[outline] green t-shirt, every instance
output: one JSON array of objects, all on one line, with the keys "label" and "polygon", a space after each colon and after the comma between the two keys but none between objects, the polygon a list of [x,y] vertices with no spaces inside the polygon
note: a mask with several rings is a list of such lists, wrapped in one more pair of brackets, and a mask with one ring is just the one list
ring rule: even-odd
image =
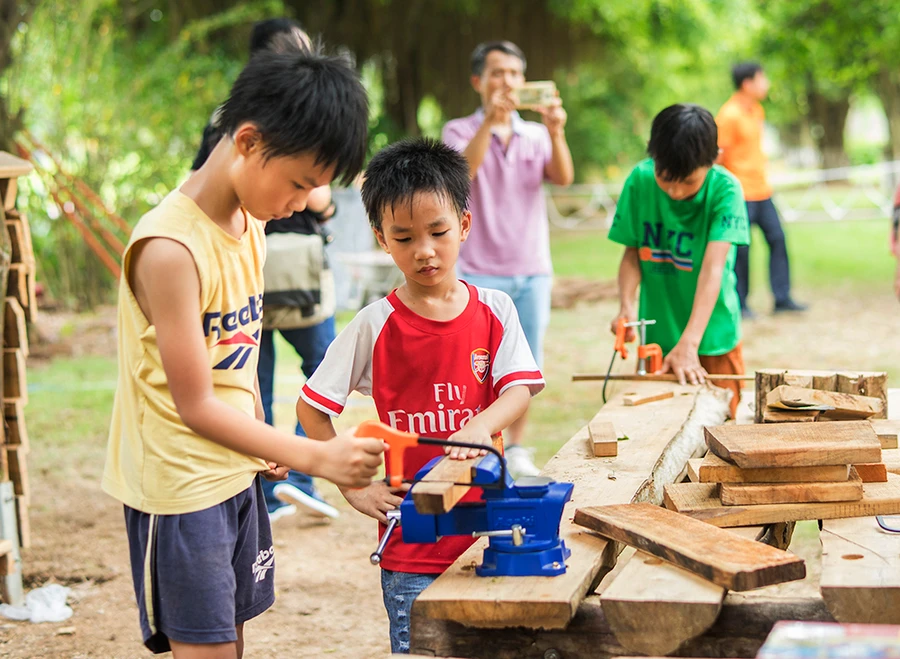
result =
[{"label": "green t-shirt", "polygon": [[[735,245],[749,245],[749,223],[741,187],[737,179],[722,167],[712,167],[698,193],[691,199],[675,201],[657,185],[654,175],[654,161],[647,159],[636,166],[625,182],[609,234],[610,240],[639,250],[641,274],[640,301],[640,318],[656,319],[656,324],[647,327],[647,342],[659,344],[665,355],[674,348],[687,325],[692,309],[700,271],[707,244],[713,241],[731,242]],[[698,350],[700,355],[722,355],[736,347],[740,340],[740,310],[734,270],[736,247],[732,247],[727,258],[719,296]]]}]

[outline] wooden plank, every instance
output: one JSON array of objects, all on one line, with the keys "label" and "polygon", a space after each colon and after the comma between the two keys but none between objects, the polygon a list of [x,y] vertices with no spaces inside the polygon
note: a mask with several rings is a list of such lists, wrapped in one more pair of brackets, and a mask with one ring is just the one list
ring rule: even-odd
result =
[{"label": "wooden plank", "polygon": [[770,504],[747,506],[723,506],[717,495],[717,485],[706,483],[685,483],[669,485],[665,487],[665,506],[670,509],[719,527],[748,526],[792,521],[859,517],[900,514],[900,476],[888,473],[888,481],[884,483],[863,483],[864,494],[861,501],[793,504]]},{"label": "wooden plank", "polygon": [[842,482],[758,483],[748,484],[724,483],[720,485],[719,496],[723,505],[738,506],[767,504],[854,501],[862,500],[863,492],[863,481],[855,469],[851,467],[849,479]]},{"label": "wooden plank", "polygon": [[[608,375],[605,373],[577,373],[572,376],[572,382],[600,381],[621,382],[667,382],[676,383],[679,381],[677,376],[671,373],[663,374],[655,374],[639,375],[635,373],[612,373]],[[755,376],[740,374],[706,374],[705,379],[712,382],[725,381],[753,381]]]},{"label": "wooden plank", "polygon": [[[445,621],[429,619],[417,614],[415,606],[411,618],[411,652],[429,656],[442,657],[451,656],[486,659],[599,659],[620,658],[630,653],[615,639],[598,596],[587,598],[570,624],[564,629],[525,632],[520,628],[501,629],[486,633],[481,629]],[[793,597],[759,596],[750,597],[746,594],[729,593],[726,597],[720,614],[712,627],[701,636],[688,642],[678,650],[678,655],[685,657],[751,657],[755,655],[776,622],[780,620],[801,620],[834,621],[820,596]]]},{"label": "wooden plank", "polygon": [[28,438],[25,423],[23,404],[21,401],[13,401],[9,402],[3,401],[4,418],[6,423],[6,443],[10,445],[21,445],[28,448]]},{"label": "wooden plank", "polygon": [[862,421],[843,421],[826,424],[814,423],[776,424],[741,426],[734,425],[705,428],[706,439],[710,449],[721,458],[743,468],[791,467],[881,462],[881,446],[870,424]]},{"label": "wooden plank", "polygon": [[28,322],[33,324],[37,322],[38,309],[35,274],[32,268],[26,270],[25,275],[25,287],[27,298],[27,305],[24,307],[26,312]]},{"label": "wooden plank", "polygon": [[24,357],[29,356],[28,347],[26,317],[24,310],[16,298],[11,296],[6,298],[5,314],[4,319],[4,348],[20,349]]},{"label": "wooden plank", "polygon": [[871,423],[881,443],[883,449],[894,449],[898,448],[898,437],[900,437],[900,422],[889,420],[872,420]]},{"label": "wooden plank", "polygon": [[623,401],[625,406],[636,406],[667,399],[674,397],[674,391],[665,391],[651,394],[642,394],[633,392],[625,393]]},{"label": "wooden plank", "polygon": [[827,607],[837,621],[844,623],[887,624],[900,624],[900,553],[897,549],[900,538],[880,530],[875,520],[871,518],[825,520],[820,536],[822,544],[822,568],[820,590]]},{"label": "wooden plank", "polygon": [[766,399],[768,393],[773,389],[783,384],[786,371],[773,369],[762,369],[756,371],[755,378],[755,392],[754,421],[758,424],[763,423],[763,413],[767,406]]},{"label": "wooden plank", "polygon": [[9,475],[14,487],[15,494],[18,496],[28,496],[30,492],[26,458],[27,450],[20,446],[7,446],[5,449],[8,457],[9,467]]},{"label": "wooden plank", "polygon": [[473,468],[481,458],[472,458],[465,460],[455,460],[445,457],[435,465],[423,479],[412,487],[412,496],[417,512],[424,514],[441,514],[449,511],[468,493],[470,487],[456,483],[471,483]]},{"label": "wooden plank", "polygon": [[0,151],[0,179],[8,179],[15,178],[26,175],[32,171],[33,167],[30,162],[24,160],[4,151]]},{"label": "wooden plank", "polygon": [[683,567],[716,584],[731,590],[742,591],[805,578],[806,573],[804,561],[795,555],[749,540],[694,519],[688,518],[651,504],[640,503],[622,505],[600,506],[577,509],[574,522],[612,539],[635,547],[673,564]]},{"label": "wooden plank", "polygon": [[618,437],[615,427],[612,423],[593,420],[588,424],[589,440],[593,457],[614,457],[617,455],[618,443]]},{"label": "wooden plank", "polygon": [[785,410],[766,407],[763,413],[763,423],[780,423],[813,422],[817,420],[821,412],[817,410]]},{"label": "wooden plank", "polygon": [[20,263],[14,263],[9,266],[7,289],[7,296],[15,297],[23,308],[27,308],[29,301],[29,296],[28,283],[26,279],[27,271],[27,265]]},{"label": "wooden plank", "polygon": [[16,496],[16,519],[19,542],[21,547],[26,549],[31,547],[30,517],[28,500],[28,496]]},{"label": "wooden plank", "polygon": [[864,483],[877,482],[887,482],[887,469],[885,463],[872,463],[868,464],[857,464],[853,466]]},{"label": "wooden plank", "polygon": [[20,219],[8,219],[4,222],[9,236],[11,253],[11,263],[22,263],[29,264],[34,257],[33,252],[28,251],[22,223]]},{"label": "wooden plank", "polygon": [[786,409],[822,406],[833,408],[822,412],[823,417],[848,419],[861,418],[868,418],[883,411],[884,407],[883,401],[879,398],[835,392],[830,392],[783,385],[776,388],[767,395],[767,406],[772,407],[779,407]]},{"label": "wooden plank", "polygon": [[27,404],[27,390],[26,367],[25,358],[21,350],[12,348],[5,348],[3,352],[4,359],[3,368],[3,395],[4,401],[8,400],[12,401],[19,400]]},{"label": "wooden plank", "polygon": [[710,451],[700,462],[697,469],[699,479],[694,482],[715,483],[792,483],[815,482],[831,482],[846,481],[849,477],[850,465],[830,465],[807,467],[791,467],[743,469],[718,457]]},{"label": "wooden plank", "polygon": [[[542,473],[557,480],[576,484],[573,497],[563,513],[560,534],[572,552],[565,574],[555,577],[504,577],[487,579],[478,577],[470,566],[481,562],[486,539],[477,542],[415,600],[414,613],[430,618],[453,621],[482,628],[523,627],[534,629],[565,628],[586,594],[613,565],[619,549],[616,545],[573,524],[574,507],[597,502],[625,503],[631,500],[648,476],[648,467],[693,413],[696,387],[677,387],[679,395],[656,406],[653,414],[635,414],[633,409],[624,406],[623,395],[613,396],[594,418],[613,423],[618,431],[629,437],[628,450],[609,460],[591,460],[587,426],[582,427],[547,464]],[[660,384],[636,383],[628,389],[648,393],[659,391]],[[718,399],[716,392],[702,390],[696,397],[698,407],[711,397]]]},{"label": "wooden plank", "polygon": [[0,207],[7,212],[7,217],[14,208],[16,203],[17,191],[17,178],[0,178]]}]

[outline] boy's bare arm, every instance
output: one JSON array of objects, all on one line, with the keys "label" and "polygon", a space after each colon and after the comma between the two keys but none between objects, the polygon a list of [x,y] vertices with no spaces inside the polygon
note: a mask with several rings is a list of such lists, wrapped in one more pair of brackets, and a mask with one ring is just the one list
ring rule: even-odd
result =
[{"label": "boy's bare arm", "polygon": [[706,374],[699,361],[698,350],[721,290],[722,279],[727,259],[732,243],[721,241],[714,241],[707,244],[700,271],[692,309],[687,325],[678,343],[666,357],[660,373],[673,372],[682,384],[689,380],[692,384],[702,383]]},{"label": "boy's bare arm", "polygon": [[[525,414],[530,403],[531,393],[528,387],[523,385],[519,385],[508,388],[489,406],[483,411],[474,416],[462,429],[451,435],[449,439],[457,441],[490,445],[492,441],[492,436],[508,427],[516,420]],[[465,459],[471,457],[477,457],[482,451],[457,447],[450,447],[448,452],[451,459]]]},{"label": "boy's bare arm", "polygon": [[[377,481],[364,488],[358,489],[343,487],[339,488],[347,501],[357,510],[383,523],[387,523],[386,513],[398,507],[402,501],[404,495],[410,486],[406,484],[397,490],[392,489],[383,481]],[[321,439],[327,439],[336,435],[330,415],[324,413],[308,404],[304,399],[299,398],[296,407],[298,419],[301,425],[308,434]]]},{"label": "boy's bare arm", "polygon": [[[638,248],[634,247],[626,247],[620,265],[617,278],[620,306],[619,314],[612,320],[610,328],[614,335],[620,318],[624,318],[626,322],[634,321],[636,317],[637,292],[641,281],[641,275]],[[631,342],[635,340],[635,333],[633,328],[627,328],[626,333],[626,342]]]},{"label": "boy's bare arm", "polygon": [[338,484],[353,486],[368,485],[380,465],[384,442],[371,438],[357,438],[347,433],[329,442],[317,442],[283,433],[239,411],[218,399],[214,392],[207,348],[201,325],[200,292],[199,277],[191,253],[181,244],[170,239],[154,238],[135,245],[128,279],[144,314],[156,328],[157,340],[168,385],[178,412],[184,424],[199,435],[233,450],[307,473],[324,477]]}]

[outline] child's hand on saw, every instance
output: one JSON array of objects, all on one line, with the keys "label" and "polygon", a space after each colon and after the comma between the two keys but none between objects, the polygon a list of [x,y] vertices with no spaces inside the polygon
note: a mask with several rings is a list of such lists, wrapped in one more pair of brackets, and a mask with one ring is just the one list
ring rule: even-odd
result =
[{"label": "child's hand on saw", "polygon": [[[492,441],[491,432],[481,424],[477,415],[461,429],[448,438],[451,441],[456,441],[475,444],[492,445]],[[457,447],[446,447],[445,451],[451,459],[456,459],[463,460],[469,458],[473,458],[485,455],[488,451],[471,448]]]}]

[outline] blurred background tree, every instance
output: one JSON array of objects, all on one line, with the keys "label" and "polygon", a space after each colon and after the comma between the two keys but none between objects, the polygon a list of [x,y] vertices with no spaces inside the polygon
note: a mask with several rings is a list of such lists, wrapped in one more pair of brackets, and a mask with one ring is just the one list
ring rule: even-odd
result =
[{"label": "blurred background tree", "polygon": [[[478,100],[470,85],[469,56],[477,42],[505,37],[521,46],[528,57],[528,78],[556,80],[569,114],[568,133],[579,181],[620,180],[643,154],[650,120],[663,106],[679,101],[698,102],[715,112],[731,93],[730,66],[738,60],[759,59],[774,83],[766,110],[786,155],[805,153],[808,161],[827,167],[900,155],[900,74],[893,65],[900,55],[900,29],[893,0],[419,0],[199,0],[189,3],[172,0],[0,0],[0,145],[8,150],[18,128],[25,126],[58,157],[62,166],[99,192],[105,203],[132,223],[186,176],[204,125],[246,60],[250,28],[256,20],[283,15],[293,17],[332,46],[351,51],[371,96],[370,153],[406,134],[438,135],[445,120],[473,112]],[[115,284],[47,196],[39,178],[26,179],[23,199],[30,215],[42,280],[58,300],[77,307],[109,300]],[[845,136],[852,108],[861,108],[887,125],[889,138],[878,144]]]}]

